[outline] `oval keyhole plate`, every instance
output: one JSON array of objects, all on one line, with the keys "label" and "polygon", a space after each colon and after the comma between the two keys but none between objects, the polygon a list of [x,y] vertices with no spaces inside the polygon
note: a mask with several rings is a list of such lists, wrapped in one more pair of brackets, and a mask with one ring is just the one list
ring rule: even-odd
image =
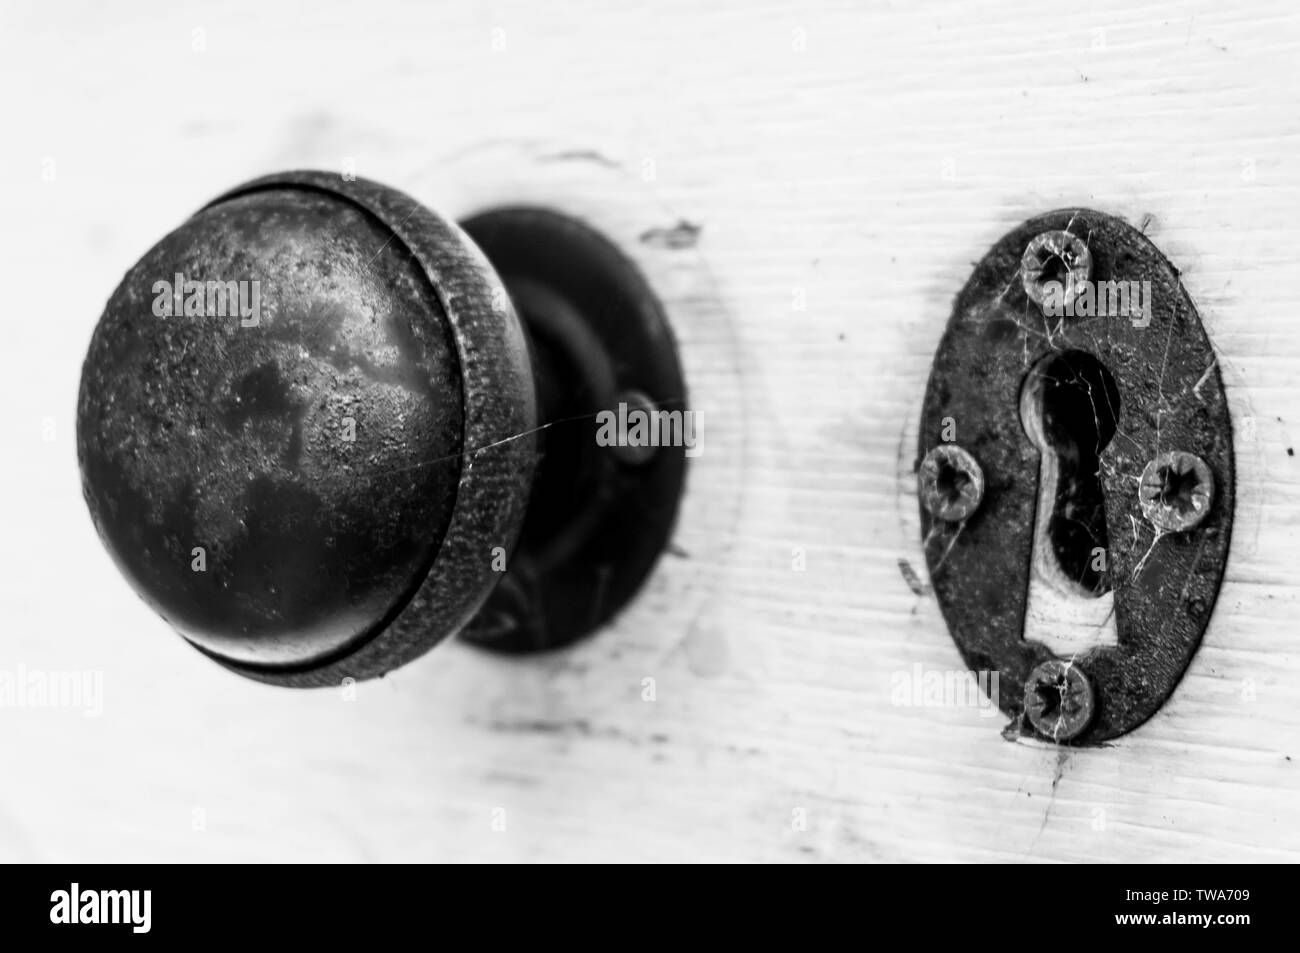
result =
[{"label": "oval keyhole plate", "polygon": [[[939,519],[921,501],[923,544],[935,595],[963,659],[985,685],[997,686],[994,700],[1014,720],[1009,736],[1034,734],[1024,703],[1045,663],[1060,659],[1092,694],[1086,724],[1071,726],[1069,744],[1097,744],[1124,734],[1151,717],[1175,689],[1202,638],[1223,577],[1230,537],[1235,481],[1229,408],[1214,352],[1176,269],[1140,231],[1118,218],[1087,209],[1064,209],[1030,220],[1006,235],[980,261],[957,299],[933,362],[921,416],[917,463],[942,443],[957,444],[978,462],[984,482],[979,505],[960,520]],[[1147,518],[1139,497],[1144,469],[1173,450],[1199,457],[1214,482],[1208,510],[1195,524],[1174,531]],[[1106,605],[1096,639],[1066,649],[1026,621],[1034,561],[1055,578],[1067,599]],[[1114,630],[1111,640],[1099,637],[1103,626]]]}]

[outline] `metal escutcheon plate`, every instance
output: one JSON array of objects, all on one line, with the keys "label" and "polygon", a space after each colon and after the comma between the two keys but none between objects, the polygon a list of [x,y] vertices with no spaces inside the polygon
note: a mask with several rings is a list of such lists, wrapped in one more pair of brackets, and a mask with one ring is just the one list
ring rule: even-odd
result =
[{"label": "metal escutcheon plate", "polygon": [[[1025,708],[1031,672],[1058,656],[1045,645],[1024,638],[1040,474],[1040,451],[1022,423],[1021,396],[1028,374],[1056,354],[1084,354],[1104,366],[1117,390],[1113,435],[1099,454],[1098,476],[1105,521],[1097,513],[1097,536],[1104,525],[1105,557],[1097,585],[1113,595],[1118,645],[1096,645],[1062,660],[1085,676],[1093,693],[1087,726],[1068,738],[1072,745],[1098,744],[1125,734],[1149,719],[1173,692],[1195,653],[1210,618],[1225,570],[1232,522],[1235,479],[1229,409],[1214,352],[1177,270],[1141,232],[1118,218],[1087,209],[1064,209],[1027,221],[997,242],[981,260],[958,297],[933,362],[922,412],[917,462],[953,436],[977,462],[985,480],[980,506],[961,520],[940,520],[922,506],[923,543],[933,586],[952,637],[970,669],[998,673],[997,703],[1013,720],[1012,736],[1033,733]],[[1144,469],[1171,450],[1198,456],[1213,477],[1214,497],[1194,528],[1179,532],[1153,522],[1141,496]],[[1065,288],[1084,272],[1094,284],[1135,281],[1145,292],[1147,309],[1099,315],[1096,303],[1060,317],[1029,294],[1050,271],[1021,265],[1036,254],[1051,258],[1052,242],[1030,245],[1046,233],[1057,233],[1062,256],[1055,273]]]}]

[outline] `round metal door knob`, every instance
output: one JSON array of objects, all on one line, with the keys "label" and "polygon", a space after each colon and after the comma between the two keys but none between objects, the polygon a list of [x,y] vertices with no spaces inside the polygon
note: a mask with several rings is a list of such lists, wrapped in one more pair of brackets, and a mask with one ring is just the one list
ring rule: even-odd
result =
[{"label": "round metal door knob", "polygon": [[257,179],[211,202],[156,245],[125,275],[98,322],[82,372],[76,427],[84,496],[103,543],[139,595],[199,650],[242,675],[283,685],[323,685],[384,674],[458,631],[489,647],[523,652],[569,643],[609,620],[638,590],[669,537],[686,466],[682,447],[658,447],[649,460],[596,441],[596,420],[630,392],[664,408],[686,409],[679,364],[662,309],[636,268],[597,232],[555,211],[525,208],[492,211],[456,227],[396,189],[318,172],[294,172]]}]

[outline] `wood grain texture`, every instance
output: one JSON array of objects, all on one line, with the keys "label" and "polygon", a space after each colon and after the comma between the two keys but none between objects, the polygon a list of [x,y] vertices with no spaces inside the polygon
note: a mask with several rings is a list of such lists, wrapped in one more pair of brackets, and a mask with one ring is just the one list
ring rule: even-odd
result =
[{"label": "wood grain texture", "polygon": [[[459,8],[329,2],[294,8],[6,4],[0,38],[6,96],[0,158],[11,373],[4,375],[0,668],[102,670],[103,713],[0,707],[0,860],[1300,860],[1300,660],[1295,653],[1300,466],[1295,457],[1300,325],[1295,316],[1300,117],[1294,109],[1300,14],[1290,2],[1191,5],[1102,2],[1031,16],[1022,4],[595,3],[500,2]],[[704,415],[704,454],[694,461],[676,543],[635,605],[594,640],[546,658],[509,661],[452,643],[344,700],[341,691],[293,692],[249,683],[201,659],[138,602],[103,553],[79,497],[73,431],[78,372],[94,322],[121,274],[150,244],[223,188],[282,167],[340,168],[350,158],[359,174],[408,190],[449,214],[530,198],[580,213],[618,239],[657,283],[680,338],[693,403]],[[1177,692],[1153,721],[1107,748],[1070,752],[1001,738],[1002,721],[970,708],[893,705],[894,674],[961,666],[933,599],[907,585],[899,560],[924,573],[912,472],[916,424],[930,359],[956,293],[990,243],[1033,213],[1079,203],[1139,221],[1181,272],[1220,356],[1236,423],[1239,498],[1227,578],[1202,646]]]}]

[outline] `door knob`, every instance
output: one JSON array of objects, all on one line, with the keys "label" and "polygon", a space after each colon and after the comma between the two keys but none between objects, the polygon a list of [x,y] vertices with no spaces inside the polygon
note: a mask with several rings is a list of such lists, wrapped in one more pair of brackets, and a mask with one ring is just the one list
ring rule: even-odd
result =
[{"label": "door knob", "polygon": [[639,271],[603,236],[575,219],[544,208],[502,208],[453,225],[397,189],[312,171],[256,179],[212,201],[146,253],[114,290],[92,338],[81,376],[76,437],[84,495],[101,540],[138,594],[192,644],[217,662],[252,679],[304,687],[381,675],[458,631],[480,645],[517,653],[567,644],[607,622],[637,592],[669,537],[684,479],[686,447],[631,434],[625,422],[639,413],[666,423],[687,412],[680,368],[664,311]]}]

